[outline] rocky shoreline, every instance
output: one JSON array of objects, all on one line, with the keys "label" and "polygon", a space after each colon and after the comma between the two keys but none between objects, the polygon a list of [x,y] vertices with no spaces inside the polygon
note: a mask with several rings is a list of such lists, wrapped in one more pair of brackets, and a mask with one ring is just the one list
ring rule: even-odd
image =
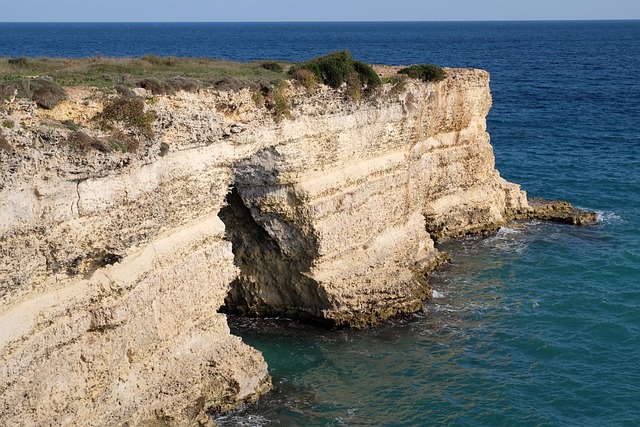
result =
[{"label": "rocky shoreline", "polygon": [[[67,88],[68,99],[48,111],[22,98],[7,100],[0,111],[3,126],[0,147],[0,359],[0,420],[9,425],[189,425],[210,423],[207,414],[226,411],[257,398],[271,387],[263,356],[230,334],[223,311],[255,316],[287,316],[332,326],[362,327],[399,314],[419,311],[431,292],[427,274],[446,259],[433,245],[437,240],[493,232],[510,221],[538,219],[585,225],[595,222],[595,214],[582,212],[563,202],[528,199],[518,185],[507,182],[496,172],[485,119],[491,105],[488,72],[468,69],[447,69],[448,79],[432,84],[409,79],[400,87],[389,82],[359,101],[348,98],[345,87],[334,89],[324,86],[312,89],[286,81],[279,92],[288,109],[287,117],[274,115],[251,87],[229,92],[209,89],[160,96],[139,87],[126,96],[86,87]],[[111,108],[118,105],[139,113],[134,122]]]}]

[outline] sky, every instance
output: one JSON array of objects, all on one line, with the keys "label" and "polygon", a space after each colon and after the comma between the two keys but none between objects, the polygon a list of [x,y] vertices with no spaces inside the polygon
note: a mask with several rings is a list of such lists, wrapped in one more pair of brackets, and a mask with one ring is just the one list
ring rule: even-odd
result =
[{"label": "sky", "polygon": [[317,21],[464,21],[487,20],[549,20],[640,19],[640,0],[239,0],[227,1],[205,0],[1,0],[0,22],[186,22]]}]

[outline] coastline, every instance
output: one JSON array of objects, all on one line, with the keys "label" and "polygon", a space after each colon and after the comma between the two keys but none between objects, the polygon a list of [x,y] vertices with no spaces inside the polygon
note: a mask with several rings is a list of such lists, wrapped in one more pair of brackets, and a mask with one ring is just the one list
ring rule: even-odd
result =
[{"label": "coastline", "polygon": [[[53,419],[82,411],[91,395],[96,424],[109,417],[140,422],[160,415],[180,424],[239,404],[264,392],[269,382],[264,359],[229,334],[224,315],[215,312],[226,297],[228,307],[254,315],[292,313],[334,325],[363,326],[397,314],[419,311],[431,291],[423,276],[438,263],[433,240],[492,232],[509,220],[559,215],[531,208],[519,187],[498,177],[484,121],[491,103],[486,71],[447,69],[448,79],[438,84],[408,81],[401,92],[388,82],[377,95],[357,102],[345,98],[344,91],[321,86],[315,92],[288,82],[283,90],[291,104],[291,117],[279,118],[257,102],[251,88],[225,92],[208,89],[164,95],[143,88],[131,89],[143,102],[143,114],[153,110],[152,133],[115,115],[115,129],[140,143],[135,153],[113,144],[110,150],[94,141],[111,141],[115,130],[103,130],[93,118],[123,95],[82,87],[67,89],[68,99],[48,110],[16,97],[5,104],[2,118],[15,124],[2,133],[11,150],[3,149],[3,246],[2,273],[12,277],[3,287],[2,323],[13,327],[3,329],[3,373],[13,381],[3,393],[3,418],[22,417],[32,403],[11,401],[31,382],[48,383],[54,371],[65,373],[68,388],[54,396],[73,407],[36,395],[32,401],[51,408],[36,415]],[[156,386],[165,389],[173,380],[182,385],[167,400],[151,394]],[[230,216],[251,225],[252,230],[218,216],[225,205],[240,208]],[[90,137],[86,151],[75,138],[80,130]],[[220,355],[235,352],[244,360],[224,360]],[[235,202],[226,197],[231,186],[238,192]],[[196,355],[196,361],[184,357],[185,350]],[[128,403],[121,410],[114,409],[115,402]],[[239,249],[257,247],[258,254]],[[25,248],[19,254],[4,248]],[[166,380],[157,375],[174,371]],[[208,284],[194,291],[193,283]],[[64,125],[69,119],[78,129]]]}]

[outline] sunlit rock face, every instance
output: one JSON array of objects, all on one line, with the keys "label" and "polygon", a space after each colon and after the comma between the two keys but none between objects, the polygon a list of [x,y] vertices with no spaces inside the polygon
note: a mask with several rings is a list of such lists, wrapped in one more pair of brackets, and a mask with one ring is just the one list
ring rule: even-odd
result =
[{"label": "sunlit rock face", "polygon": [[60,124],[71,120],[90,137],[105,137],[91,117],[101,110],[107,96],[91,88],[68,88],[69,99],[49,112],[19,99],[5,105],[0,116],[17,124],[2,133],[11,148],[0,150],[0,420],[8,425],[136,425],[159,422],[174,426],[208,422],[207,413],[225,411],[262,394],[271,386],[262,355],[230,334],[223,311],[262,316],[287,316],[330,325],[362,326],[401,313],[417,312],[430,294],[426,274],[443,260],[433,244],[436,239],[493,231],[511,217],[530,211],[524,193],[497,174],[485,122],[491,103],[488,73],[479,70],[447,69],[448,78],[439,84],[408,81],[401,91],[388,85],[356,102],[345,97],[344,91],[321,87],[311,93],[291,83],[285,89],[291,116],[277,119],[246,89],[239,92],[200,91],[166,96],[147,97],[145,109],[155,111],[152,137],[144,137],[123,125],[121,131],[141,138],[137,152],[80,150],[69,144],[72,131]]}]

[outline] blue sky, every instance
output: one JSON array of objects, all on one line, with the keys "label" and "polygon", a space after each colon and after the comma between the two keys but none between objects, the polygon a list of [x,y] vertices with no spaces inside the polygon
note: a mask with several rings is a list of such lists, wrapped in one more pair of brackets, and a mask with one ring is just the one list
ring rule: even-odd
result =
[{"label": "blue sky", "polygon": [[482,20],[611,19],[640,19],[640,0],[318,0],[242,0],[226,1],[204,0],[2,0],[0,20],[5,22],[46,21],[57,22],[80,21],[152,21],[204,21],[208,22],[231,21],[397,21]]}]

